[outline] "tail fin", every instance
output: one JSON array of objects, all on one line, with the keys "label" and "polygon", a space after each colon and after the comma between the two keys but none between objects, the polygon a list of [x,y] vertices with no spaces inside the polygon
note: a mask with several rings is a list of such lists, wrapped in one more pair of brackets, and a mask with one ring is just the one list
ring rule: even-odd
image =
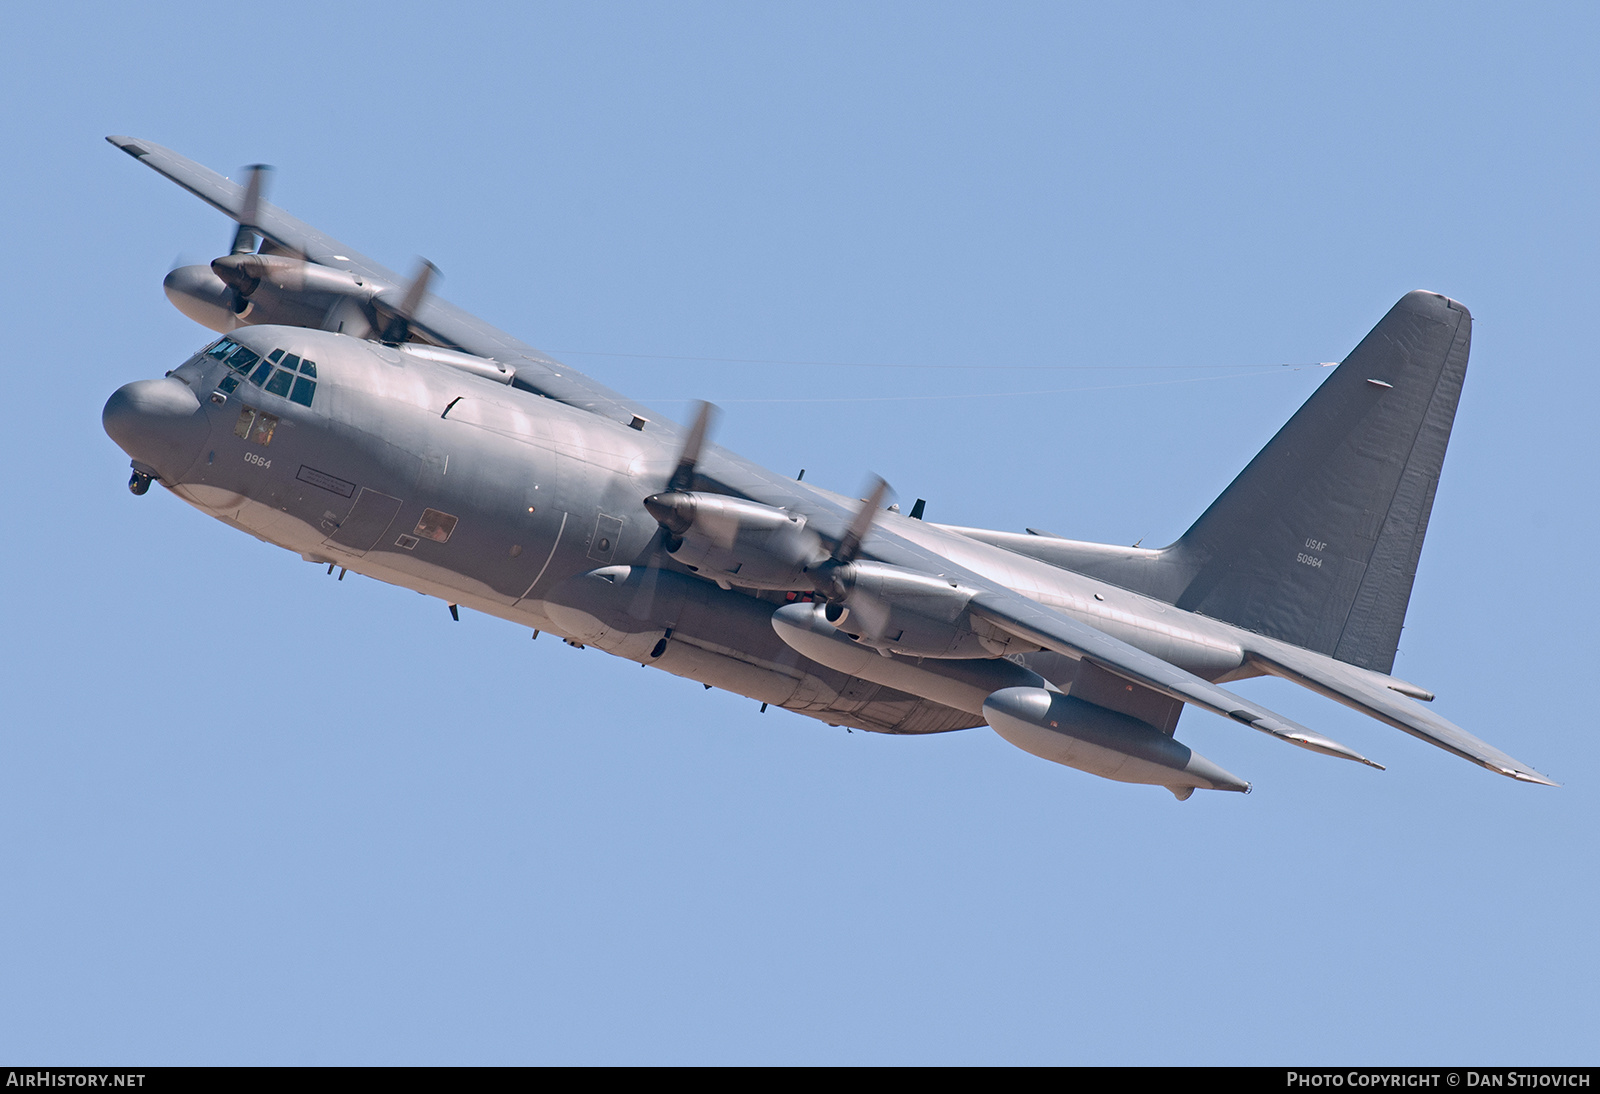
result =
[{"label": "tail fin", "polygon": [[1399,301],[1178,542],[1161,552],[1168,576],[1181,577],[1170,593],[1175,605],[1387,674],[1395,655],[1468,360],[1472,318],[1465,307],[1440,295],[1416,290]]}]

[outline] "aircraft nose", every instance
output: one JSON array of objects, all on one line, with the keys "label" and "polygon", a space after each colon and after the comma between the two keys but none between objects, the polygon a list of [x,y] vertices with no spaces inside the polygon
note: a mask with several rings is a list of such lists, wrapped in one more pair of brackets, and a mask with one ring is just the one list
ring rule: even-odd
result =
[{"label": "aircraft nose", "polygon": [[168,377],[136,381],[119,388],[106,403],[102,416],[103,427],[112,440],[136,461],[154,470],[164,479],[174,480],[194,462],[209,430],[198,399],[186,384],[179,380]]}]

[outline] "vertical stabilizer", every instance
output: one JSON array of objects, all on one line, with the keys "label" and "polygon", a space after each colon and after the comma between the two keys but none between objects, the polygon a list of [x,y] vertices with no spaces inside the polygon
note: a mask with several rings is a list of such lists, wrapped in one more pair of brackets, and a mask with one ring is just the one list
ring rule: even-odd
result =
[{"label": "vertical stabilizer", "polygon": [[1399,301],[1179,541],[1161,553],[1168,594],[1177,605],[1382,673],[1391,670],[1467,365],[1472,317],[1464,306],[1437,294],[1416,290]]}]

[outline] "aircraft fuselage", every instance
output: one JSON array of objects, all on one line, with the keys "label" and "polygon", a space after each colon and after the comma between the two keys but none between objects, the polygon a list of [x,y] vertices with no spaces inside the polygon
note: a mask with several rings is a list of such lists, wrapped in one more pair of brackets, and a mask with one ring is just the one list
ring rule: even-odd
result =
[{"label": "aircraft fuselage", "polygon": [[[1077,664],[1060,654],[1032,649],[989,660],[908,657],[832,640],[805,657],[773,629],[772,613],[806,595],[739,588],[736,576],[692,575],[654,550],[658,527],[641,503],[671,475],[679,433],[642,419],[632,428],[400,348],[301,327],[254,327],[229,336],[260,359],[277,349],[315,363],[316,387],[308,406],[267,390],[202,351],[160,381],[141,381],[123,390],[158,388],[190,420],[157,427],[175,441],[141,461],[137,428],[117,429],[120,392],[107,407],[108,427],[150,474],[200,510],[314,562],[349,570],[831,722],[887,732],[931,732],[981,725],[983,697],[1004,686],[1070,686]],[[896,513],[878,517],[902,536],[1208,680],[1251,674],[1232,627]],[[826,492],[796,482],[795,508]],[[713,452],[705,462],[712,478],[729,455]],[[805,514],[826,524],[827,508]]]}]

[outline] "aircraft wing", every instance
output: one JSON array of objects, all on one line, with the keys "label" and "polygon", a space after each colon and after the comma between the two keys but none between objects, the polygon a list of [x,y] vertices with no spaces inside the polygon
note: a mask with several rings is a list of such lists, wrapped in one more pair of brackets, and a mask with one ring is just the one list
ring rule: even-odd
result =
[{"label": "aircraft wing", "polygon": [[[654,411],[611,390],[448,302],[430,295],[420,305],[411,325],[436,343],[514,366],[519,381],[543,396],[625,423],[635,415],[660,420]],[[314,263],[351,272],[391,287],[397,301],[409,280],[263,200],[258,205],[255,228],[282,251],[295,253]],[[176,152],[145,140],[113,135],[106,140],[236,221],[240,218],[246,187]]]},{"label": "aircraft wing", "polygon": [[975,596],[970,607],[973,613],[1021,639],[1072,657],[1081,657],[1125,680],[1231,719],[1298,746],[1377,767],[1381,766],[1343,745],[1274,712],[1060,612],[1008,590],[992,588]]},{"label": "aircraft wing", "polygon": [[[373,260],[351,249],[263,200],[260,204],[254,227],[284,250],[295,252],[318,264],[348,270],[364,277],[397,285],[404,283],[404,278]],[[171,150],[147,141],[115,135],[106,138],[109,142],[190,192],[230,218],[239,221],[246,188],[214,171]]]},{"label": "aircraft wing", "polygon": [[1284,643],[1267,640],[1253,644],[1248,656],[1264,671],[1285,678],[1493,771],[1521,781],[1553,786],[1560,785],[1389,687],[1383,675]]}]

